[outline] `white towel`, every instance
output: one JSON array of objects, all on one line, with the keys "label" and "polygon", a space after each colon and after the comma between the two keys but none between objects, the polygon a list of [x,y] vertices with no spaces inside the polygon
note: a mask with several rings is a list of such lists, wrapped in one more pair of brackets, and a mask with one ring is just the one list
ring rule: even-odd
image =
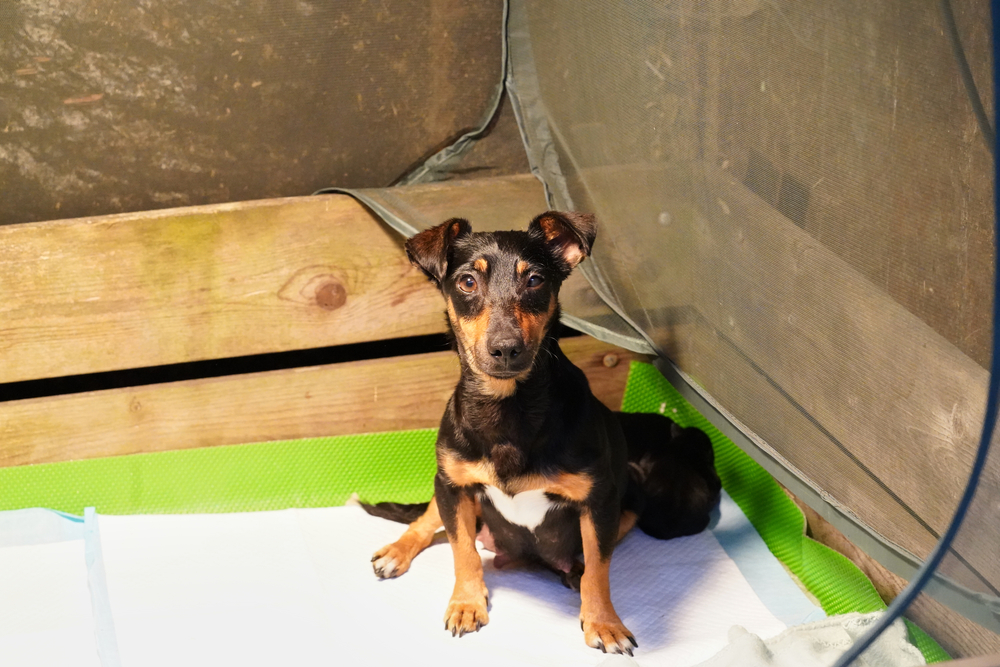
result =
[{"label": "white towel", "polygon": [[[857,641],[880,616],[882,611],[869,614],[848,614],[830,617],[824,620],[792,627],[777,635],[765,640],[737,625],[729,631],[729,645],[713,657],[696,667],[827,667],[835,662],[837,658]],[[906,628],[903,622],[897,618],[853,664],[857,667],[909,667],[926,664],[922,654],[908,641]]]}]

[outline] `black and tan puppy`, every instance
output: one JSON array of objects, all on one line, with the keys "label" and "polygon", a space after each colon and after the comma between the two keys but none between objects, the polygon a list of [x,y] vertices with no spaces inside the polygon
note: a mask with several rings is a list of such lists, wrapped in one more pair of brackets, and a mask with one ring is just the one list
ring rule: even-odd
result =
[{"label": "black and tan puppy", "polygon": [[[488,593],[475,543],[479,524],[481,540],[497,552],[496,564],[515,559],[540,562],[566,576],[581,592],[580,618],[586,644],[604,651],[631,653],[636,641],[612,607],[608,568],[614,546],[638,521],[646,532],[662,538],[702,531],[719,494],[709,440],[698,430],[677,431],[671,421],[657,415],[615,415],[592,395],[585,375],[565,357],[551,331],[559,319],[558,291],[574,267],[588,256],[597,233],[593,216],[549,211],[532,220],[527,232],[473,233],[467,221],[455,218],[415,236],[405,244],[409,258],[441,288],[461,365],[461,376],[443,417],[438,435],[435,497],[399,540],[377,551],[372,560],[376,574],[383,579],[401,575],[443,524],[453,550],[456,582],[444,619],[445,629],[459,635],[478,630],[488,622]],[[372,511],[396,519],[391,507]],[[584,564],[581,576],[577,557],[582,551]]]}]

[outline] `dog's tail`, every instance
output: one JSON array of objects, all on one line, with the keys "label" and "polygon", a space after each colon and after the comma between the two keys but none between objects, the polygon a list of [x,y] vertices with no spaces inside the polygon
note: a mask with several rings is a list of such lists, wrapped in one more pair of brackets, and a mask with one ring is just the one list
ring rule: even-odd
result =
[{"label": "dog's tail", "polygon": [[429,502],[410,504],[404,504],[389,502],[374,504],[358,503],[370,515],[406,524],[411,523],[424,514],[429,506]]}]

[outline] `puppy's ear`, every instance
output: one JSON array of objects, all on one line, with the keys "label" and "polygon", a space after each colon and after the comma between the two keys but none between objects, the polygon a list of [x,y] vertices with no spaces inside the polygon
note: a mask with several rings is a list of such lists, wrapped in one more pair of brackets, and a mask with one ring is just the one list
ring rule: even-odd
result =
[{"label": "puppy's ear", "polygon": [[459,218],[452,218],[441,224],[423,231],[407,240],[405,248],[409,260],[439,285],[445,276],[450,250],[454,241],[471,232],[471,225],[467,220]]},{"label": "puppy's ear", "polygon": [[590,214],[570,212],[547,211],[534,219],[529,226],[529,232],[541,233],[555,256],[563,261],[570,271],[589,255],[596,237],[596,217]]}]

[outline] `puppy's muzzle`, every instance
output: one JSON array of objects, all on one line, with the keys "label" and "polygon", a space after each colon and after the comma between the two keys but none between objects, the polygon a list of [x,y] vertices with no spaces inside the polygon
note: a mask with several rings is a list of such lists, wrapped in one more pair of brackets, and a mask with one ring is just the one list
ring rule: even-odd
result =
[{"label": "puppy's muzzle", "polygon": [[522,338],[513,332],[507,331],[503,331],[487,336],[486,347],[489,357],[484,369],[489,375],[500,378],[507,378],[516,376],[529,368],[532,360],[532,356]]}]

